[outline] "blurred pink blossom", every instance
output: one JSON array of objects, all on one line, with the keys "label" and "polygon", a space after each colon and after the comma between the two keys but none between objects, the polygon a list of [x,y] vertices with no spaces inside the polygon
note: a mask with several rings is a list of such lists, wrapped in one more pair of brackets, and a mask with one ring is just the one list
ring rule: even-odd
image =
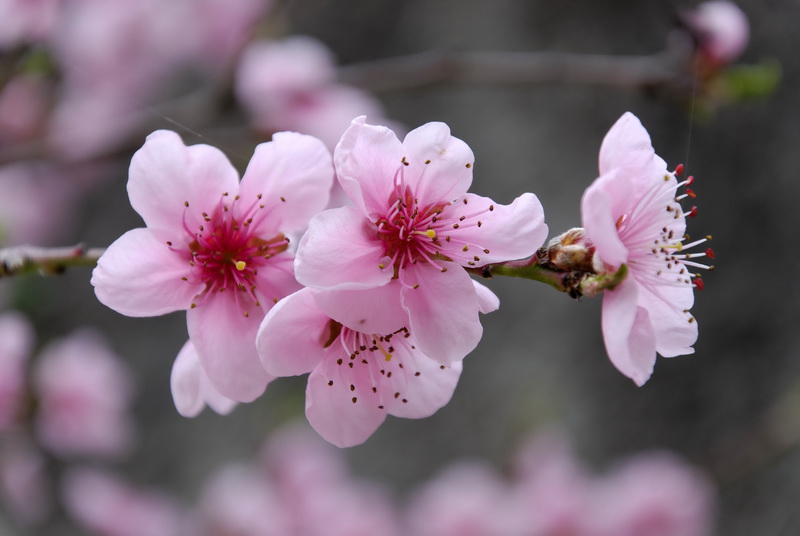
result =
[{"label": "blurred pink blossom", "polygon": [[292,535],[305,536],[398,536],[398,519],[395,507],[385,489],[375,483],[355,478],[349,471],[341,452],[322,440],[305,426],[297,425],[282,429],[271,436],[262,449],[261,461],[264,473],[282,500],[283,507],[292,524]]},{"label": "blurred pink blossom", "polygon": [[592,515],[589,509],[592,503],[594,482],[592,477],[575,456],[565,437],[556,433],[541,433],[528,439],[517,452],[513,464],[512,503],[519,516],[520,534],[536,536],[578,536],[586,533],[588,518]]},{"label": "blurred pink blossom", "polygon": [[595,263],[600,272],[614,272],[626,264],[628,277],[614,289],[605,291],[603,302],[602,327],[606,349],[613,364],[638,385],[644,384],[652,374],[657,352],[665,357],[691,354],[698,334],[697,323],[689,312],[694,300],[694,286],[692,269],[705,266],[689,259],[714,253],[685,253],[688,249],[705,242],[706,238],[685,244],[686,217],[697,210],[685,212],[678,201],[694,193],[688,188],[685,195],[678,195],[676,189],[691,182],[692,178],[679,184],[674,174],[668,171],[665,162],[655,154],[648,133],[634,115],[628,112],[622,116],[608,132],[600,150],[600,175],[583,195],[581,209],[584,228],[596,251]]},{"label": "blurred pink blossom", "polygon": [[61,240],[70,227],[72,212],[72,204],[78,192],[73,182],[64,180],[65,175],[72,176],[71,172],[40,162],[22,163],[0,166],[0,246],[31,244],[43,245],[51,244]]},{"label": "blurred pink blossom", "polygon": [[178,353],[171,372],[171,390],[176,408],[180,414],[186,417],[196,417],[208,404],[217,414],[228,415],[238,403],[221,395],[211,383],[201,365],[195,348],[191,341],[187,341]]},{"label": "blurred pink blossom", "polygon": [[712,533],[713,517],[715,507],[714,492],[709,479],[670,453],[650,453],[640,455],[626,460],[601,480],[596,491],[596,500],[591,518],[592,527],[587,536],[707,536]]},{"label": "blurred pink blossom", "polygon": [[62,479],[61,495],[66,512],[72,519],[90,533],[100,536],[177,536],[182,534],[186,522],[184,510],[172,497],[158,490],[132,487],[116,476],[96,469],[80,468],[68,471]]},{"label": "blurred pink blossom", "polygon": [[50,34],[53,28],[57,24],[63,0],[0,0],[0,49],[20,44],[36,44],[46,39]]},{"label": "blurred pink blossom", "polygon": [[58,66],[62,82],[61,94],[53,112],[48,138],[50,146],[63,158],[84,159],[115,147],[145,121],[160,117],[160,112],[153,110],[156,104],[216,83],[216,79],[228,74],[236,57],[272,4],[272,0],[175,0],[168,2],[157,0],[108,0],[101,2],[90,0],[75,0],[66,6],[50,41],[52,54]]},{"label": "blurred pink blossom", "polygon": [[42,77],[34,75],[19,75],[8,81],[0,91],[0,147],[14,143],[20,143],[29,142],[39,135],[44,126],[46,120],[49,94],[49,83]]},{"label": "blurred pink blossom", "polygon": [[741,56],[748,44],[750,35],[749,21],[745,13],[733,2],[726,0],[712,0],[699,4],[695,9],[685,11],[682,15],[685,22],[697,40],[700,51],[710,60],[714,63],[724,65],[732,62]]},{"label": "blurred pink blossom", "polygon": [[205,536],[290,536],[296,533],[291,530],[290,510],[282,503],[272,487],[259,471],[249,465],[241,464],[231,464],[220,469],[204,484],[202,493],[195,512],[195,522],[198,526],[197,534]]},{"label": "blurred pink blossom", "polygon": [[127,232],[105,251],[93,273],[92,282],[99,300],[116,311],[131,316],[154,316],[178,310],[187,310],[188,332],[203,368],[219,394],[236,401],[249,402],[260,396],[273,377],[263,369],[255,347],[255,336],[262,319],[275,302],[299,288],[292,271],[293,257],[285,234],[304,230],[310,217],[326,206],[333,173],[329,152],[319,140],[295,133],[277,133],[272,142],[258,145],[240,184],[236,171],[220,150],[206,145],[185,146],[176,133],[161,130],[150,135],[143,147],[132,157],[128,190],[132,206],[143,218],[147,226]]},{"label": "blurred pink blossom", "polygon": [[22,435],[4,436],[0,448],[0,496],[7,512],[20,523],[26,525],[35,525],[45,520],[53,506],[51,483],[46,472],[46,461],[35,445]]},{"label": "blurred pink blossom", "polygon": [[33,348],[34,336],[32,328],[26,317],[20,314],[12,312],[7,312],[0,315],[0,434],[15,428],[18,415],[21,410],[26,392],[27,365]]},{"label": "blurred pink blossom", "polygon": [[256,128],[268,132],[283,130],[293,130],[318,137],[330,148],[334,147],[354,117],[365,115],[376,121],[384,123],[382,106],[375,98],[358,89],[336,83],[335,59],[331,51],[322,43],[312,38],[303,36],[294,36],[279,42],[262,41],[251,44],[243,54],[236,75],[236,92],[242,104],[253,116],[252,120]]},{"label": "blurred pink blossom", "polygon": [[[460,360],[476,346],[483,332],[478,317],[480,296],[465,268],[529,256],[541,245],[547,233],[542,207],[535,195],[526,192],[509,206],[496,204],[490,199],[466,192],[472,181],[473,151],[462,141],[452,136],[444,123],[429,123],[410,132],[402,143],[387,127],[368,125],[362,117],[355,119],[336,147],[334,159],[339,182],[354,205],[325,211],[313,218],[298,248],[295,265],[298,281],[307,286],[334,291],[364,290],[340,296],[354,322],[375,315],[382,320],[377,333],[386,334],[405,326],[416,339],[421,352],[446,365]],[[353,329],[359,329],[335,315],[329,315]],[[389,308],[375,307],[380,303],[389,303]],[[365,331],[377,329],[362,325]]]},{"label": "blurred pink blossom", "polygon": [[92,455],[106,457],[117,457],[128,452],[133,444],[134,426],[129,412],[132,399],[132,379],[126,366],[97,333],[83,330],[61,340],[53,342],[43,349],[37,361],[34,376],[34,384],[39,400],[36,428],[39,439],[44,446],[59,456]]},{"label": "blurred pink blossom", "polygon": [[417,536],[520,536],[529,532],[521,532],[522,528],[519,523],[519,516],[524,511],[516,509],[511,497],[509,486],[489,468],[481,464],[461,462],[450,466],[432,480],[414,492],[406,513],[407,534]]},{"label": "blurred pink blossom", "polygon": [[[398,299],[391,292],[379,297],[375,291],[348,291],[328,293],[306,288],[280,301],[267,315],[257,335],[257,345],[265,368],[277,377],[310,373],[306,394],[306,415],[313,428],[326,440],[340,447],[357,445],[365,441],[389,415],[410,418],[429,417],[450,400],[461,372],[461,363],[457,361],[448,366],[441,365],[419,348],[413,332],[407,328],[408,319],[395,324],[396,318],[404,315]],[[375,304],[368,309],[361,305],[373,299]]]}]

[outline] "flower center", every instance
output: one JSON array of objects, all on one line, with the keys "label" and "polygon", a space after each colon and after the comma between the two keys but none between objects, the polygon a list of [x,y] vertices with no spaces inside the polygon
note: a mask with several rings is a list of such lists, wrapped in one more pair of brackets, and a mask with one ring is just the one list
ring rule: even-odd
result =
[{"label": "flower center", "polygon": [[440,253],[441,246],[436,229],[437,217],[449,203],[443,203],[423,205],[415,198],[407,185],[395,183],[395,188],[390,198],[389,211],[375,223],[378,230],[378,236],[384,243],[385,255],[390,258],[395,270],[395,279],[399,271],[409,265],[421,261],[430,263],[444,271],[447,269],[436,264],[435,260],[451,260]]},{"label": "flower center", "polygon": [[[344,388],[353,404],[374,404],[380,410],[391,411],[394,406],[408,403],[410,382],[420,381],[422,371],[415,369],[420,358],[412,355],[419,352],[408,329],[404,327],[387,335],[368,334],[350,329],[331,319],[320,336],[320,341],[328,351],[322,370],[329,387]],[[440,365],[436,371],[449,369],[445,365]]]},{"label": "flower center", "polygon": [[[185,257],[190,267],[190,276],[181,278],[185,281],[200,282],[206,286],[204,290],[191,304],[192,309],[199,305],[212,293],[231,291],[236,300],[244,299],[256,306],[260,306],[257,290],[257,279],[258,269],[266,264],[271,257],[288,249],[288,240],[282,233],[270,238],[259,237],[253,231],[269,212],[260,202],[261,194],[247,209],[241,210],[240,199],[237,194],[228,204],[228,194],[224,193],[211,215],[203,211],[200,218],[192,218],[188,202],[184,203],[183,227],[187,237],[186,245],[181,249],[168,242],[169,248]],[[245,309],[244,316],[249,316]]]},{"label": "flower center", "polygon": [[[704,285],[699,273],[692,273],[692,268],[713,270],[715,266],[699,263],[693,259],[701,257],[714,258],[714,252],[710,247],[703,251],[687,252],[711,239],[711,235],[692,241],[685,232],[685,217],[694,217],[697,213],[697,207],[693,206],[689,211],[684,211],[680,204],[683,199],[697,197],[689,186],[695,181],[692,175],[676,185],[671,174],[653,186],[641,199],[629,214],[621,216],[617,223],[619,235],[625,245],[635,256],[631,261],[630,265],[641,281],[653,283],[657,286],[667,284],[690,285],[701,290]],[[642,228],[657,228],[655,235],[642,233]],[[673,175],[680,176],[683,171],[683,166],[679,164]],[[676,195],[677,190],[684,186],[684,193]],[[645,254],[635,254],[635,250]]]}]

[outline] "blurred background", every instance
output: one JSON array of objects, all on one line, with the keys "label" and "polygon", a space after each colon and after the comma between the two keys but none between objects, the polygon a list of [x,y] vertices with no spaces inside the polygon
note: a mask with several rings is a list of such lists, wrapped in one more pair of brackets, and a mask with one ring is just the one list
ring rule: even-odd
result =
[{"label": "blurred background", "polygon": [[[679,27],[680,15],[698,4],[690,1],[572,0],[557,3],[535,0],[388,0],[364,3],[344,0],[141,2],[134,13],[88,1],[43,2],[33,14],[6,0],[11,18],[2,16],[0,131],[0,244],[105,246],[142,221],[128,203],[125,187],[129,158],[151,130],[164,127],[179,132],[187,144],[208,143],[220,147],[242,172],[255,145],[279,129],[299,129],[335,141],[340,132],[334,117],[367,113],[369,121],[407,130],[430,121],[444,121],[475,153],[473,192],[507,203],[528,190],[541,199],[552,237],[580,223],[579,198],[597,174],[597,154],[605,132],[627,110],[637,115],[650,133],[655,149],[671,168],[682,162],[696,179],[698,216],[688,222],[690,235],[713,234],[716,270],[707,274],[693,310],[701,329],[694,355],[658,360],[651,380],[639,389],[611,365],[604,351],[600,328],[600,299],[573,300],[541,284],[496,278],[485,283],[501,298],[501,310],[483,317],[484,339],[464,363],[464,371],[451,403],[423,421],[389,418],[365,444],[343,451],[352,473],[379,483],[401,500],[456,460],[482,460],[501,474],[529,435],[559,429],[591,472],[604,473],[622,459],[646,451],[668,449],[706,474],[717,490],[714,535],[774,536],[800,533],[800,339],[797,332],[799,282],[790,270],[799,257],[795,233],[800,195],[795,175],[800,167],[799,4],[791,0],[738,0],[750,24],[749,42],[740,57],[710,62]],[[137,429],[135,447],[108,467],[136,484],[157,487],[189,503],[196,501],[203,482],[223,463],[252,457],[276,429],[303,416],[305,377],[272,382],[263,397],[222,417],[208,410],[193,420],[179,416],[171,400],[169,378],[173,359],[187,338],[184,312],[143,320],[123,317],[95,301],[88,268],[75,267],[56,277],[25,276],[2,281],[2,309],[23,312],[36,330],[36,349],[87,326],[96,329],[129,368],[136,383],[132,409]],[[436,63],[429,82],[402,77],[370,77],[364,63],[428,52],[560,53],[647,58],[645,65],[665,66],[671,75],[643,82],[641,68],[625,67],[616,85],[601,75],[581,80],[474,80],[437,72],[451,67]],[[262,66],[245,74],[242,50],[257,39],[283,39],[291,35],[313,36],[331,50],[321,55],[330,74],[290,74],[287,81],[319,87],[349,82],[373,94],[308,96],[318,111],[285,112],[298,101],[270,74],[288,72]],[[21,523],[8,507],[2,517],[9,534],[82,534],[58,514],[32,524]],[[314,117],[332,118],[315,133]]]}]

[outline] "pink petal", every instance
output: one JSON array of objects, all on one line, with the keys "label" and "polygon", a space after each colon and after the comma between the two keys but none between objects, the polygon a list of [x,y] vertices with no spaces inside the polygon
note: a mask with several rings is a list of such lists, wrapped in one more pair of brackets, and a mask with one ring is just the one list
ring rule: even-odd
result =
[{"label": "pink petal", "polygon": [[443,367],[439,362],[435,361],[418,350],[413,350],[402,355],[404,368],[407,372],[407,380],[405,389],[403,393],[403,401],[396,399],[388,409],[389,413],[398,417],[411,418],[420,418],[427,417],[433,414],[449,402],[457,385],[462,369],[462,364],[459,360],[454,362],[449,366]]},{"label": "pink petal", "polygon": [[182,219],[187,201],[195,215],[203,212],[212,213],[218,202],[222,193],[228,192],[232,195],[238,194],[239,184],[237,172],[222,152],[216,148],[206,145],[185,146],[177,134],[170,131],[160,130],[149,135],[144,145],[132,157],[129,176],[128,189],[131,205],[142,217],[148,227],[164,240],[170,240],[177,234],[183,236]]},{"label": "pink petal", "polygon": [[353,120],[350,126],[342,137],[334,152],[334,162],[339,182],[356,207],[364,215],[375,220],[387,207],[387,201],[394,188],[393,176],[404,166],[402,162],[406,150],[392,131],[386,127],[365,124],[365,117],[361,116]]},{"label": "pink petal", "polygon": [[620,239],[616,228],[617,214],[621,215],[625,212],[614,212],[613,205],[615,196],[607,190],[612,190],[622,182],[622,176],[612,172],[595,180],[584,193],[581,202],[581,211],[583,226],[587,235],[596,248],[597,253],[604,262],[613,268],[617,268],[623,264],[627,263],[629,252]]},{"label": "pink petal", "polygon": [[[455,202],[452,208],[447,211],[448,217],[458,222],[461,216],[465,218],[459,228],[446,231],[454,240],[443,244],[451,246],[452,254],[447,249],[445,253],[463,264],[462,257],[481,265],[525,258],[533,254],[543,243],[548,233],[548,228],[544,221],[544,213],[541,204],[536,196],[526,192],[509,205],[495,204],[491,199],[471,194],[467,194]],[[466,257],[462,250],[462,243],[471,245],[470,251],[466,252]],[[475,255],[479,257],[479,261],[473,261]]]},{"label": "pink petal", "polygon": [[297,280],[302,284],[322,289],[364,289],[384,285],[392,279],[393,268],[385,255],[383,246],[378,238],[374,226],[357,209],[350,207],[343,207],[338,209],[327,210],[312,218],[309,224],[309,229],[300,242],[295,261],[295,269]]},{"label": "pink petal", "polygon": [[187,341],[179,352],[173,365],[170,380],[172,395],[178,413],[185,417],[193,418],[197,416],[207,404],[219,414],[226,415],[236,406],[236,402],[221,395],[214,389],[201,366],[195,349],[191,341]]},{"label": "pink petal", "polygon": [[408,284],[419,284],[417,288],[405,287],[402,291],[403,306],[408,312],[410,320],[410,328],[425,353],[438,362],[447,365],[460,360],[476,347],[482,335],[482,328],[478,316],[479,307],[475,289],[471,279],[462,269],[454,267],[445,273],[428,264],[418,264],[413,270],[405,269],[409,279]]},{"label": "pink petal", "polygon": [[475,289],[478,300],[480,314],[487,314],[498,310],[500,305],[499,297],[492,291],[484,285],[474,280],[471,280]]},{"label": "pink petal", "polygon": [[303,288],[295,279],[293,269],[293,264],[294,260],[290,254],[284,252],[269,260],[269,262],[259,268],[255,278],[258,293],[262,302],[267,304],[274,303]]},{"label": "pink petal", "polygon": [[[263,318],[263,312],[252,303],[243,298],[237,302],[231,292],[216,293],[208,296],[196,308],[188,310],[187,317],[189,336],[197,351],[201,364],[212,384],[223,396],[239,402],[250,402],[262,394],[268,384],[274,377],[266,372],[261,364],[255,345],[256,334]],[[244,312],[249,313],[248,317],[244,317]]]},{"label": "pink petal", "polygon": [[657,352],[665,357],[671,357],[690,354],[694,353],[693,345],[696,341],[698,336],[698,324],[696,320],[689,321],[692,316],[685,312],[691,308],[693,300],[693,288],[688,286],[670,287],[656,289],[662,296],[656,296],[646,287],[640,287],[639,306],[647,310],[655,335]]},{"label": "pink petal", "polygon": [[309,288],[305,288],[278,302],[266,315],[257,333],[256,345],[264,368],[276,376],[292,376],[307,373],[313,370],[324,356],[324,346],[327,341],[326,333],[329,323],[329,317],[320,311],[314,299],[315,290]]},{"label": "pink petal", "polygon": [[173,252],[148,229],[139,228],[129,231],[114,242],[100,258],[92,276],[91,283],[100,302],[122,314],[135,317],[159,315],[188,308],[192,300],[204,288],[202,284],[193,284],[180,279],[188,274],[189,268],[187,262]]},{"label": "pink petal", "polygon": [[610,359],[617,369],[640,386],[648,380],[652,373],[656,358],[655,337],[647,310],[637,306],[638,285],[629,277],[613,291],[606,291],[603,299],[602,312],[602,329],[606,349]]},{"label": "pink petal", "polygon": [[401,305],[400,291],[402,287],[396,279],[388,284],[371,289],[363,290],[357,290],[323,291],[315,294],[316,303],[325,314],[349,328],[364,333],[388,334],[408,325],[408,315]]},{"label": "pink petal", "polygon": [[243,200],[254,200],[258,194],[262,194],[261,203],[269,207],[270,213],[267,223],[272,231],[295,232],[304,230],[312,216],[324,209],[328,202],[329,193],[334,177],[332,158],[329,151],[322,142],[313,137],[291,132],[280,132],[273,135],[273,141],[258,145],[243,177],[240,194]]},{"label": "pink petal", "polygon": [[[370,437],[385,419],[386,412],[378,408],[378,404],[363,398],[358,400],[348,388],[349,382],[341,381],[337,378],[327,379],[318,369],[310,373],[306,394],[306,415],[310,425],[325,439],[338,447],[347,447],[360,444]],[[327,383],[332,380],[333,386]]]},{"label": "pink petal", "polygon": [[417,198],[426,202],[435,203],[441,201],[449,201],[467,192],[472,182],[472,166],[474,162],[474,155],[468,145],[461,140],[451,136],[449,126],[440,122],[431,122],[417,128],[408,133],[403,142],[406,160],[409,164],[405,171],[405,178]]},{"label": "pink petal", "polygon": [[613,170],[617,170],[627,176],[646,178],[662,175],[666,172],[666,165],[662,159],[656,155],[651,142],[650,136],[637,117],[630,112],[626,112],[611,128],[606,135],[602,143],[599,156],[599,165],[600,175],[604,175]]}]

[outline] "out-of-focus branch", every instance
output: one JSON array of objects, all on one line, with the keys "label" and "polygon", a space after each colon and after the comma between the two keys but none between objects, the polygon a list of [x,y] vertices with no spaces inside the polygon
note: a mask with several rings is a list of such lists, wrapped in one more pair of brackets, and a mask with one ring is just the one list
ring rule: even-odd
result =
[{"label": "out-of-focus branch", "polygon": [[500,52],[434,51],[343,66],[339,69],[340,81],[376,92],[416,88],[445,83],[471,85],[512,85],[563,84],[586,85],[640,89],[669,84],[688,74],[686,67],[690,52],[673,47],[662,53],[646,56],[614,56],[548,52]]},{"label": "out-of-focus branch", "polygon": [[48,274],[58,274],[72,266],[83,266],[92,267],[96,265],[99,258],[105,250],[101,248],[86,249],[82,244],[70,247],[50,248],[44,248],[25,245],[10,248],[0,249],[0,278],[33,273]]}]

